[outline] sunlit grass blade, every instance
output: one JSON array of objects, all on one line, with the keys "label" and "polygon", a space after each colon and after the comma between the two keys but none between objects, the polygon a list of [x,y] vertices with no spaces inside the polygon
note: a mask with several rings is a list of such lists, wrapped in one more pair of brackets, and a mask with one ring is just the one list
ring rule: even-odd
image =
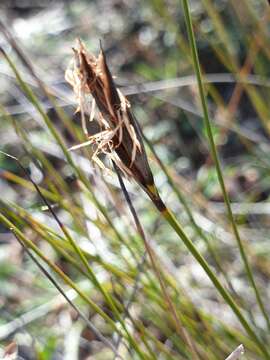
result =
[{"label": "sunlit grass blade", "polygon": [[270,322],[269,317],[266,311],[259,292],[250,267],[245,251],[232,211],[228,194],[226,189],[222,171],[218,155],[216,148],[213,134],[206,101],[203,84],[200,67],[199,59],[194,35],[189,7],[188,0],[183,0],[183,5],[186,22],[187,29],[189,37],[194,65],[195,70],[198,82],[199,91],[204,117],[204,121],[207,134],[209,141],[211,152],[216,168],[218,178],[226,206],[229,219],[231,223],[233,232],[237,242],[239,249],[246,271],[249,280],[254,290],[258,304],[265,319],[268,327],[270,330]]},{"label": "sunlit grass blade", "polygon": [[44,196],[40,190],[38,185],[33,181],[28,173],[24,167],[18,159],[8,154],[5,155],[9,157],[16,161],[22,169],[30,181],[33,185],[35,189],[48,208],[53,217],[66,238],[70,243],[77,255],[80,260],[81,260],[90,276],[93,283],[102,294],[110,307],[117,317],[122,326],[126,333],[129,340],[132,344],[142,359],[144,359],[144,356],[139,347],[133,338],[130,334],[126,326],[114,301],[112,297],[106,289],[100,283],[97,278],[94,272],[89,264],[87,259],[81,249],[74,240],[70,234],[68,230],[60,220],[56,214],[53,208]]},{"label": "sunlit grass blade", "polygon": [[74,310],[77,312],[80,317],[87,325],[90,329],[97,337],[99,339],[107,346],[112,350],[114,354],[117,358],[122,359],[122,358],[113,344],[103,336],[100,332],[80,310],[73,301],[70,300],[56,280],[52,277],[42,264],[38,261],[28,248],[24,245],[23,241],[21,241],[18,235],[14,231],[14,235],[18,241],[32,260],[38,267],[42,272],[48,279],[57,289]]}]

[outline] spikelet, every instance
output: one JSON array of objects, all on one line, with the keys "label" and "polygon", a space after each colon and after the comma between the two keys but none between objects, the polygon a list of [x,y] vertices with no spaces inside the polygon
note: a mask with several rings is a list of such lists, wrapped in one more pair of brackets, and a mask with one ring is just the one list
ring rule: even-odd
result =
[{"label": "spikelet", "polygon": [[[78,104],[78,110],[81,113],[82,127],[88,139],[84,143],[76,145],[70,149],[75,150],[85,146],[93,145],[93,153],[92,160],[96,162],[101,168],[105,167],[99,158],[99,154],[106,154],[110,159],[114,161],[121,171],[129,178],[133,178],[152,198],[154,193],[158,199],[158,194],[155,187],[152,173],[149,166],[141,135],[141,130],[132,112],[130,103],[115,85],[106,60],[105,54],[101,46],[101,49],[98,58],[88,53],[83,43],[78,39],[77,47],[73,49],[74,55],[70,65],[66,71],[65,77],[68,83],[72,85]],[[88,117],[91,122],[94,118],[94,116],[100,127],[100,132],[93,135],[88,135],[86,123]],[[97,107],[97,114],[94,113]]]}]

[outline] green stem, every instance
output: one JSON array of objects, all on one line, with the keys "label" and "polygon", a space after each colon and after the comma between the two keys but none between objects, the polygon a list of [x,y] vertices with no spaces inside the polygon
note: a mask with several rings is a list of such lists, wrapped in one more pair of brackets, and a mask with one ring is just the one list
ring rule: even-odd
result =
[{"label": "green stem", "polygon": [[164,173],[166,177],[168,182],[185,210],[191,224],[195,230],[198,236],[203,239],[207,247],[207,249],[210,254],[215,262],[217,268],[222,274],[232,292],[234,292],[239,298],[239,296],[234,289],[232,284],[230,281],[219,260],[219,256],[216,253],[211,244],[208,238],[204,233],[195,220],[191,210],[185,198],[180,189],[180,187],[175,184],[168,170],[159,157],[152,143],[147,139],[145,135],[143,135],[143,139],[147,144],[156,160],[161,169]]},{"label": "green stem", "polygon": [[[246,331],[249,335],[254,341],[257,345],[264,357],[269,360],[270,356],[266,348],[252,329],[241,312],[239,308],[231,296],[227,291],[222,285],[202,255],[198,251],[192,242],[186,234],[177,220],[170,210],[164,205],[164,209],[160,210],[160,201],[156,204],[155,204],[162,215],[167,221],[175,231],[184,243],[187,248],[193,256],[201,266],[215,287],[223,298],[233,311]],[[156,202],[152,199],[154,203]]]},{"label": "green stem", "polygon": [[213,136],[206,100],[202,78],[200,67],[199,59],[192,25],[192,21],[189,8],[188,0],[183,0],[183,6],[189,40],[191,47],[192,56],[198,84],[199,91],[204,117],[204,122],[208,137],[210,145],[211,152],[216,168],[218,178],[223,195],[225,204],[227,209],[228,217],[231,223],[233,232],[236,239],[237,243],[244,266],[250,283],[254,290],[257,301],[258,304],[267,324],[269,331],[270,329],[270,321],[254,279],[244,248],[238,229],[236,225],[232,211],[228,194],[226,189],[221,167]]}]

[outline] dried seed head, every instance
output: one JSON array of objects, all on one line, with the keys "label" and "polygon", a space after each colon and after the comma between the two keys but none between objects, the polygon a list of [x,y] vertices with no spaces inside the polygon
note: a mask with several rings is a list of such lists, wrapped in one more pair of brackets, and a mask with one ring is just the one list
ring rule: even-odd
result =
[{"label": "dried seed head", "polygon": [[[144,189],[147,193],[153,197],[153,194],[158,197],[153,178],[148,162],[142,140],[141,130],[134,116],[131,111],[130,103],[115,85],[112,76],[108,67],[104,51],[101,49],[98,58],[88,53],[83,43],[79,39],[76,49],[73,49],[74,55],[69,68],[67,70],[65,76],[66,80],[71,84],[78,102],[78,109],[81,113],[83,130],[89,139],[84,143],[75,146],[71,149],[77,149],[83,146],[92,145],[94,149],[92,158],[100,167],[105,168],[98,156],[102,153],[108,155],[124,173],[130,178],[134,178]],[[98,113],[96,119],[100,126],[100,132],[93,135],[88,135],[86,124],[86,116],[90,121],[94,119],[95,112],[95,107],[97,107]],[[92,100],[88,96],[92,94]]]}]

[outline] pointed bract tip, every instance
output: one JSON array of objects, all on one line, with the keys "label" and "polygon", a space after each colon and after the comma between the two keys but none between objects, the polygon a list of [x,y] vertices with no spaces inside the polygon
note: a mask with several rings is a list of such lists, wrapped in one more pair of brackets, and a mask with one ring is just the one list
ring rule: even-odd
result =
[{"label": "pointed bract tip", "polygon": [[100,51],[104,53],[103,46],[102,45],[102,41],[103,40],[99,39]]}]

